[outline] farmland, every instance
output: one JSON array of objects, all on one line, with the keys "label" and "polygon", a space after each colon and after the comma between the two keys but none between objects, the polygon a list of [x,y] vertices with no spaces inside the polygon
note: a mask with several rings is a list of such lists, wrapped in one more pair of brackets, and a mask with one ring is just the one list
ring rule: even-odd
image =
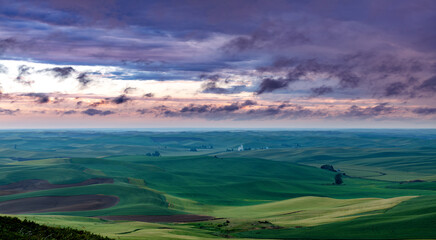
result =
[{"label": "farmland", "polygon": [[[34,221],[41,224],[79,229],[117,239],[178,239],[233,238],[364,239],[423,239],[436,238],[436,233],[433,228],[436,224],[436,130],[358,130],[304,131],[225,131],[157,132],[137,131],[55,130],[14,131],[1,131],[0,146],[0,213]],[[331,164],[337,172],[320,169],[323,164]],[[337,173],[342,175],[343,184],[334,184]],[[241,145],[245,151],[237,151]]]}]

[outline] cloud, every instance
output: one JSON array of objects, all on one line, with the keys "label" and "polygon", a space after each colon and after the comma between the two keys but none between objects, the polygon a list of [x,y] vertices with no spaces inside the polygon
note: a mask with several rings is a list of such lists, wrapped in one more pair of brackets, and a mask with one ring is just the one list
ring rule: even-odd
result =
[{"label": "cloud", "polygon": [[199,113],[209,112],[212,106],[210,105],[197,105],[191,104],[191,105],[183,107],[180,111],[182,113],[190,112]]},{"label": "cloud", "polygon": [[248,36],[241,36],[231,39],[228,43],[223,46],[223,50],[231,53],[255,50],[276,48],[307,44],[311,42],[310,38],[302,32],[297,29],[292,25],[288,25],[284,22],[280,21],[272,22],[271,21],[267,23],[262,25],[258,29]]},{"label": "cloud", "polygon": [[290,82],[288,79],[282,78],[276,79],[267,78],[263,79],[256,93],[259,94],[261,94],[270,92],[275,91],[275,90],[284,88],[288,86]]},{"label": "cloud", "polygon": [[3,73],[7,73],[8,72],[8,68],[5,66],[1,64],[0,65],[0,74]]},{"label": "cloud", "polygon": [[361,78],[354,73],[353,73],[349,71],[342,71],[338,73],[337,72],[337,77],[339,77],[340,81],[339,83],[340,87],[345,88],[357,88],[361,81]]},{"label": "cloud", "polygon": [[[436,3],[432,1],[385,1],[376,5],[370,1],[353,2],[341,1],[222,1],[214,2],[194,0],[192,4],[175,1],[170,3],[141,1],[124,3],[93,1],[26,1],[24,6],[21,2],[0,0],[4,8],[0,8],[1,23],[0,54],[5,61],[28,61],[16,76],[16,87],[2,82],[6,91],[28,92],[29,87],[20,84],[31,84],[38,76],[30,67],[38,69],[45,64],[57,64],[50,68],[49,78],[77,78],[79,87],[101,86],[109,92],[124,91],[103,100],[81,95],[84,109],[104,109],[103,104],[121,104],[127,102],[131,94],[138,94],[143,91],[140,85],[119,85],[119,80],[178,80],[165,94],[154,92],[160,96],[170,94],[174,97],[168,101],[169,107],[161,111],[147,105],[147,111],[167,115],[191,117],[197,114],[204,118],[223,118],[240,119],[244,116],[257,117],[314,116],[329,103],[332,110],[340,102],[356,98],[356,106],[334,112],[340,119],[345,115],[366,117],[388,115],[398,113],[393,106],[407,98],[406,105],[421,109],[429,106],[436,96],[435,51]],[[281,107],[266,102],[278,99],[305,103],[307,107],[285,106]],[[186,88],[192,84],[202,84],[198,89],[189,89],[193,96],[188,96],[176,87],[186,79]],[[225,100],[227,104],[204,104],[203,100],[214,94],[221,94],[219,101]],[[247,105],[242,101],[252,92],[259,103]],[[46,92],[43,87],[45,79],[31,86],[35,91]],[[377,104],[362,107],[363,103],[385,102],[387,98],[392,103],[376,108]],[[98,75],[90,69],[96,69],[103,65],[102,80],[97,83]],[[328,96],[332,101],[315,101],[312,96]],[[72,103],[68,98],[63,102],[50,107],[60,108]],[[145,101],[154,94],[145,92],[143,101],[152,104],[156,101]],[[186,105],[187,99],[195,99],[192,106]],[[66,91],[76,95],[77,89],[72,88]],[[139,86],[137,92],[126,86]],[[9,72],[16,71],[8,63]],[[50,103],[57,101],[51,96]],[[406,113],[415,116],[411,110]]]},{"label": "cloud", "polygon": [[142,115],[148,113],[149,113],[151,112],[147,109],[138,109],[136,112]]},{"label": "cloud", "polygon": [[183,107],[179,109],[172,109],[166,106],[161,106],[153,109],[146,112],[147,113],[153,112],[156,116],[175,117],[202,118],[214,120],[226,119],[231,118],[238,114],[237,112],[247,106],[238,102],[234,102],[232,103],[223,105],[207,104],[192,104]]},{"label": "cloud", "polygon": [[122,104],[127,102],[131,100],[131,99],[127,97],[127,96],[123,94],[124,95],[121,95],[112,99],[112,103],[118,104]]},{"label": "cloud", "polygon": [[[109,101],[105,99],[102,99],[96,102],[91,103],[89,106],[90,107],[96,107],[100,105],[104,105],[109,103]],[[82,103],[82,101],[80,101],[80,106]]]},{"label": "cloud", "polygon": [[361,79],[356,74],[351,72],[349,66],[329,63],[328,64],[319,62],[319,60],[315,59],[298,60],[296,59],[281,59],[275,62],[269,67],[261,67],[257,70],[261,72],[269,71],[273,71],[271,72],[287,70],[287,73],[285,77],[275,78],[264,78],[258,87],[257,94],[272,92],[279,89],[287,88],[292,83],[303,80],[310,74],[327,74],[329,78],[339,78],[339,88],[356,88],[359,84]]},{"label": "cloud", "polygon": [[217,83],[209,83],[205,86],[203,86],[202,93],[224,94],[235,94],[240,93],[244,91],[246,91],[246,86],[244,85],[233,86],[228,88],[217,87],[216,84]]},{"label": "cloud", "polygon": [[421,115],[431,115],[436,114],[436,108],[432,108],[424,107],[422,108],[417,108],[412,111],[415,113]]},{"label": "cloud", "polygon": [[323,86],[315,88],[311,88],[311,90],[314,96],[318,96],[328,94],[333,92],[333,88],[331,87],[330,87],[323,85]]},{"label": "cloud", "polygon": [[138,88],[128,87],[124,89],[123,92],[125,94],[130,94],[136,91],[137,89]]},{"label": "cloud", "polygon": [[71,74],[75,72],[75,69],[72,67],[54,67],[56,68],[51,68],[46,70],[49,71],[53,72],[54,76],[58,78],[64,79],[70,77],[71,75]]},{"label": "cloud", "polygon": [[252,100],[247,100],[245,101],[240,105],[244,107],[245,106],[252,106],[257,105],[257,102]]},{"label": "cloud", "polygon": [[75,114],[78,112],[74,110],[69,110],[67,111],[62,112],[63,115],[68,115]]},{"label": "cloud", "polygon": [[23,77],[30,75],[30,71],[34,68],[24,65],[20,65],[18,68],[18,75],[15,80],[20,83],[24,84],[25,85],[30,85],[34,82],[33,81],[25,80],[25,78]]},{"label": "cloud", "polygon": [[385,93],[384,95],[389,97],[392,96],[396,96],[400,95],[406,90],[407,86],[405,83],[401,82],[396,82],[389,84],[385,89]]},{"label": "cloud", "polygon": [[91,74],[87,72],[84,72],[80,73],[78,77],[77,78],[77,79],[81,85],[83,87],[87,87],[92,81],[93,80],[89,78],[89,74]]},{"label": "cloud", "polygon": [[20,112],[20,109],[15,109],[15,110],[0,108],[0,114],[3,115],[16,115],[14,114]]},{"label": "cloud", "polygon": [[218,84],[222,84],[229,85],[230,81],[228,77],[224,79],[220,74],[202,74],[198,77],[202,80],[205,80],[201,87],[201,92],[203,93],[224,94],[233,94],[240,93],[246,90],[247,89],[245,85],[237,85],[225,87],[219,87]]},{"label": "cloud", "polygon": [[105,116],[113,114],[115,114],[115,112],[108,110],[104,111],[96,109],[93,109],[91,108],[81,112],[83,114],[91,116],[95,116],[96,115],[101,116]]},{"label": "cloud", "polygon": [[34,97],[36,98],[36,102],[42,104],[48,103],[50,102],[50,98],[47,94],[41,93],[29,93],[25,94],[22,94],[22,96]]},{"label": "cloud", "polygon": [[369,118],[378,116],[382,115],[386,115],[394,112],[395,108],[388,106],[390,104],[386,103],[381,103],[377,105],[372,107],[361,107],[354,105],[349,108],[343,115],[344,117],[363,118]]},{"label": "cloud", "polygon": [[192,104],[188,106],[183,107],[180,111],[180,113],[188,113],[186,112],[193,113],[203,113],[207,112],[209,113],[226,112],[233,112],[238,110],[242,107],[239,103],[235,102],[227,105],[218,106],[214,105],[198,105]]},{"label": "cloud", "polygon": [[[162,106],[146,109],[140,109],[136,111],[141,114],[150,114],[156,117],[171,117],[194,118],[201,118],[211,120],[221,120],[225,119],[236,120],[274,119],[288,119],[320,117],[326,116],[326,112],[319,110],[311,110],[302,106],[291,104],[283,103],[279,105],[275,105],[268,106],[260,105],[256,102],[251,100],[247,100],[243,102],[235,102],[222,105],[210,104],[191,104],[178,108],[173,108],[166,106]],[[256,106],[255,108],[251,106]]]},{"label": "cloud", "polygon": [[[298,82],[299,90],[316,95],[316,89],[311,87],[312,83],[318,83],[324,85],[328,84],[334,94],[333,98],[336,94],[347,95],[354,98],[357,94],[361,97],[376,97],[380,98],[384,97],[407,96],[411,97],[418,96],[407,90],[411,86],[416,84],[415,79],[427,76],[432,73],[433,66],[436,62],[430,59],[424,61],[415,57],[406,56],[396,53],[392,53],[387,50],[382,51],[367,50],[366,52],[358,51],[351,53],[326,56],[321,55],[316,58],[298,57],[276,57],[271,63],[267,63],[256,67],[257,73],[261,76],[266,76],[259,83],[256,93],[260,94],[288,88]],[[434,91],[436,85],[431,78],[415,89],[427,91]]]},{"label": "cloud", "polygon": [[432,77],[426,80],[416,88],[419,90],[421,90],[425,92],[430,92],[435,93],[436,91],[436,76],[432,76]]},{"label": "cloud", "polygon": [[9,49],[16,46],[17,44],[17,42],[15,38],[6,38],[4,39],[0,39],[0,56],[4,54],[4,52],[5,52]]}]

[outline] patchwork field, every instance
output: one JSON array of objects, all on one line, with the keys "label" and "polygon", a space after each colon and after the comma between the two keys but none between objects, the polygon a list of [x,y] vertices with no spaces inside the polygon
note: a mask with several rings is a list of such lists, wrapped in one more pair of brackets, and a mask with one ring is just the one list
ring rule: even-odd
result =
[{"label": "patchwork field", "polygon": [[[324,239],[427,239],[436,238],[436,143],[436,131],[406,130],[349,130],[345,131],[298,131],[152,132],[36,131],[3,131],[0,140],[0,213],[34,221],[43,224],[81,229],[116,239],[203,239],[207,238]],[[331,164],[337,172],[319,168],[325,164]],[[341,175],[342,184],[335,184],[337,174]],[[244,151],[237,150],[241,145]]]}]

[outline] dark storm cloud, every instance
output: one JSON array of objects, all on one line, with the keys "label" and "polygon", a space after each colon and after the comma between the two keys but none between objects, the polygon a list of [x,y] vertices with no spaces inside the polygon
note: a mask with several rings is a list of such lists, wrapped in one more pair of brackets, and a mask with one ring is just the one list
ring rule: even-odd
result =
[{"label": "dark storm cloud", "polygon": [[180,113],[188,113],[186,112],[193,113],[205,113],[205,112],[209,113],[228,112],[233,112],[238,110],[242,107],[239,103],[235,102],[228,105],[219,106],[211,105],[198,105],[192,104],[188,106],[183,107],[180,111]]},{"label": "dark storm cloud", "polygon": [[[37,28],[31,24],[41,23],[48,29],[64,26],[75,26],[78,30],[91,28],[100,29],[108,29],[121,28],[125,26],[134,26],[135,34],[142,36],[164,36],[169,32],[171,36],[185,41],[190,39],[201,40],[206,39],[214,33],[221,33],[233,35],[245,35],[236,37],[232,40],[237,49],[247,49],[248,47],[262,45],[267,40],[274,37],[284,45],[308,43],[313,38],[321,38],[322,34],[308,34],[301,30],[325,20],[358,23],[365,25],[403,37],[397,39],[429,48],[435,45],[428,39],[434,39],[434,34],[431,30],[435,28],[435,4],[431,1],[386,1],[377,4],[372,1],[363,1],[356,3],[345,1],[286,1],[282,0],[268,1],[221,1],[217,2],[201,1],[189,1],[189,5],[183,1],[46,1],[5,1],[0,2],[5,8],[0,9],[0,14],[9,21],[22,21],[26,23],[23,28]],[[326,31],[334,25],[326,21],[321,30]],[[50,35],[57,40],[66,37],[61,33]],[[74,32],[74,40],[79,41],[86,38]],[[122,45],[112,42],[111,46]],[[324,33],[326,38],[332,37]],[[309,31],[316,32],[312,27]],[[72,41],[64,42],[71,45]],[[281,21],[272,21],[277,18]]]},{"label": "dark storm cloud", "polygon": [[238,111],[243,110],[247,107],[251,106],[256,103],[252,101],[244,101],[243,103],[235,102],[228,104],[224,105],[206,104],[192,104],[183,107],[179,109],[172,109],[168,107],[164,106],[147,111],[141,114],[148,113],[153,113],[158,116],[173,117],[198,118],[197,117],[213,120],[228,119],[233,119],[240,115]]},{"label": "dark storm cloud", "polygon": [[67,78],[71,76],[71,74],[75,72],[75,69],[72,67],[54,67],[56,68],[51,68],[46,70],[49,71],[53,73],[55,77],[60,78],[62,79]]},{"label": "dark storm cloud", "polygon": [[[326,112],[318,110],[311,110],[299,105],[289,104],[284,103],[276,106],[266,106],[260,105],[256,102],[251,100],[247,100],[243,102],[235,102],[223,105],[207,104],[192,104],[179,108],[171,108],[167,106],[161,106],[150,109],[140,109],[136,111],[141,114],[150,114],[159,117],[171,117],[194,118],[202,118],[210,120],[220,120],[224,119],[237,120],[268,119],[294,119],[308,117],[308,118],[315,117],[323,117],[327,115]],[[251,107],[256,105],[256,108]]]},{"label": "dark storm cloud", "polygon": [[361,82],[361,78],[354,73],[347,71],[342,71],[337,74],[338,78],[339,76],[340,81],[339,83],[340,87],[345,88],[356,88],[359,84]]},{"label": "dark storm cloud", "polygon": [[273,47],[283,46],[287,46],[307,44],[311,42],[308,36],[294,28],[292,25],[285,26],[285,23],[279,22],[270,22],[265,24],[248,36],[243,36],[237,37],[231,40],[225,45],[223,46],[223,50],[230,53],[253,50],[266,49]]},{"label": "dark storm cloud", "polygon": [[89,76],[89,73],[85,72],[81,72],[83,73],[80,73],[78,77],[77,78],[77,79],[81,85],[83,87],[87,87],[90,82],[91,84],[92,80]]},{"label": "dark storm cloud", "polygon": [[230,79],[226,78],[225,78],[218,74],[212,74],[210,75],[206,74],[202,74],[198,77],[202,80],[205,81],[202,85],[202,87],[201,92],[205,93],[224,94],[232,94],[239,93],[247,89],[244,85],[240,85],[225,87],[219,87],[218,84],[221,83],[228,84]]},{"label": "dark storm cloud", "polygon": [[211,108],[211,105],[196,105],[192,104],[189,106],[184,107],[179,111],[182,113],[191,112],[200,113],[209,112]]},{"label": "dark storm cloud", "polygon": [[93,109],[91,108],[81,112],[83,114],[91,116],[95,116],[96,115],[101,116],[105,116],[113,114],[115,114],[115,112],[109,110],[103,111],[104,110]]},{"label": "dark storm cloud", "polygon": [[430,78],[421,83],[417,88],[417,89],[422,91],[427,92],[435,93],[436,91],[436,76],[434,76]]},{"label": "dark storm cloud", "polygon": [[431,115],[436,114],[436,108],[431,108],[427,107],[425,108],[417,108],[412,111],[415,113],[421,115]]},{"label": "dark storm cloud", "polygon": [[128,87],[124,89],[123,92],[125,94],[130,94],[136,91],[136,88]]},{"label": "dark storm cloud", "polygon": [[15,110],[0,108],[0,115],[14,115],[14,114],[19,112],[21,110],[19,109],[15,109]]},{"label": "dark storm cloud", "polygon": [[313,95],[318,95],[310,87],[314,75],[318,82],[333,80],[337,81],[336,85],[330,85],[332,92],[336,92],[342,94],[349,92],[351,96],[358,94],[362,97],[410,97],[420,96],[412,92],[408,89],[414,86],[417,90],[428,91],[434,91],[433,79],[431,78],[422,83],[421,86],[416,86],[417,82],[416,76],[427,76],[433,71],[435,62],[418,60],[414,57],[410,57],[385,53],[382,51],[372,51],[360,52],[362,51],[351,54],[333,56],[326,58],[321,56],[315,59],[293,58],[287,58],[281,57],[277,58],[270,63],[256,68],[259,74],[269,76],[262,79],[256,92],[260,94],[282,89],[292,88],[292,84],[301,81],[306,81],[307,92]]},{"label": "dark storm cloud", "polygon": [[[285,0],[263,1],[240,0],[206,1],[196,0],[188,1],[99,1],[12,1],[0,0],[0,10],[1,26],[0,53],[11,59],[68,65],[117,66],[122,69],[108,77],[124,80],[199,80],[204,82],[200,92],[219,94],[234,94],[242,92],[254,92],[259,95],[288,89],[300,91],[307,96],[323,96],[349,98],[398,98],[427,97],[434,100],[436,89],[434,73],[436,45],[436,2],[431,0],[339,1],[289,1]],[[217,72],[223,75],[229,72],[238,79],[248,79],[246,86],[236,82],[225,83],[225,77],[213,73]],[[92,73],[82,72],[77,79],[83,88],[92,82]],[[30,84],[25,71],[16,80],[26,84]],[[372,112],[355,106],[354,114]],[[412,77],[418,79],[413,83],[408,81]],[[204,77],[198,77],[199,72],[206,73]],[[264,109],[272,113],[278,109]],[[59,77],[67,76],[60,71]],[[264,99],[270,96],[257,96]]]},{"label": "dark storm cloud", "polygon": [[294,58],[279,57],[274,60],[273,61],[270,65],[266,66],[258,66],[256,69],[257,71],[262,72],[276,72],[287,68],[291,66],[295,66],[298,62],[298,59]]},{"label": "dark storm cloud", "polygon": [[280,65],[278,65],[276,60],[271,67],[264,67],[258,68],[261,72],[270,71],[277,71],[288,70],[286,77],[276,78],[266,78],[262,80],[257,91],[257,94],[272,92],[279,89],[287,88],[290,84],[301,80],[309,74],[318,74],[322,73],[339,79],[339,87],[344,88],[356,88],[359,84],[361,80],[355,73],[351,72],[350,67],[344,64],[340,64],[322,63],[315,59],[301,60],[291,59],[288,62],[282,59]]},{"label": "dark storm cloud", "polygon": [[127,97],[127,96],[123,94],[124,95],[121,95],[112,99],[112,103],[117,104],[122,104],[127,102],[131,100],[131,99]]},{"label": "dark storm cloud", "polygon": [[331,93],[333,92],[333,88],[332,87],[324,86],[320,86],[322,87],[312,88],[311,89],[311,90],[314,96],[319,96]]},{"label": "dark storm cloud", "polygon": [[257,102],[252,100],[248,100],[244,101],[241,105],[242,106],[252,106],[257,105]]},{"label": "dark storm cloud", "polygon": [[265,108],[251,109],[245,114],[238,117],[239,120],[247,120],[252,118],[259,119],[288,119],[311,118],[321,118],[327,115],[325,112],[318,110],[311,110],[302,106],[296,105],[291,105],[284,104],[277,106],[270,106]]},{"label": "dark storm cloud", "polygon": [[33,81],[25,80],[25,77],[29,75],[30,75],[31,72],[30,71],[34,68],[24,65],[20,65],[18,68],[18,75],[15,80],[20,83],[24,84],[25,85],[30,85],[34,82]]},{"label": "dark storm cloud", "polygon": [[381,103],[377,105],[372,107],[361,107],[354,105],[349,108],[343,115],[346,117],[361,118],[369,118],[378,116],[382,115],[386,115],[394,112],[395,108],[388,105],[390,104],[387,103]]},{"label": "dark storm cloud", "polygon": [[224,78],[219,74],[201,74],[200,76],[199,74],[199,79],[204,80],[211,82],[217,82],[222,78]]},{"label": "dark storm cloud", "polygon": [[8,38],[4,39],[0,39],[0,56],[6,51],[11,48],[16,46],[17,44],[17,43],[16,39],[12,38]]},{"label": "dark storm cloud", "polygon": [[22,96],[25,96],[32,97],[36,98],[36,102],[41,104],[48,103],[50,102],[50,98],[47,94],[41,93],[28,93],[26,94],[22,94]]},{"label": "dark storm cloud", "polygon": [[274,79],[268,78],[264,78],[266,79],[263,79],[257,91],[257,94],[267,93],[270,92],[287,87],[291,81],[290,80],[285,78]]},{"label": "dark storm cloud", "polygon": [[74,110],[69,110],[65,111],[57,111],[57,114],[64,115],[70,115],[77,114],[78,112]]},{"label": "dark storm cloud", "polygon": [[136,112],[142,115],[147,114],[145,113],[149,113],[152,112],[147,109],[138,109]]},{"label": "dark storm cloud", "polygon": [[[91,103],[89,106],[90,107],[98,107],[100,105],[104,105],[109,103],[110,102],[106,99],[102,99],[96,102]],[[81,104],[80,105],[83,103],[81,102],[80,102]]]},{"label": "dark storm cloud", "polygon": [[389,84],[385,89],[385,96],[389,96],[388,97],[392,96],[396,96],[400,95],[406,90],[408,86],[405,83],[401,82],[396,82]]},{"label": "dark storm cloud", "polygon": [[246,90],[246,86],[244,85],[233,86],[226,88],[221,87],[217,87],[217,84],[213,82],[208,82],[208,83],[203,85],[202,92],[205,93],[224,94],[233,94],[240,93]]}]

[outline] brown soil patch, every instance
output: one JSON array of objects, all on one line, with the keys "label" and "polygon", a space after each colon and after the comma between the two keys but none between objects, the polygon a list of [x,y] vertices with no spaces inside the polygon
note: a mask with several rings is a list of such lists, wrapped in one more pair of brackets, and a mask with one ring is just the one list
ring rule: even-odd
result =
[{"label": "brown soil patch", "polygon": [[118,197],[103,195],[76,195],[74,196],[49,196],[25,198],[0,202],[0,213],[7,214],[17,214],[51,212],[59,212],[82,211],[86,211],[102,209],[111,207],[117,204],[119,201]]},{"label": "brown soil patch", "polygon": [[152,222],[194,222],[212,220],[217,219],[211,216],[196,215],[186,214],[182,214],[180,215],[133,215],[111,216],[99,216],[99,218],[106,220],[124,220],[131,221]]},{"label": "brown soil patch", "polygon": [[18,182],[5,185],[0,185],[0,196],[7,195],[29,192],[42,190],[71,187],[82,186],[97,184],[109,183],[113,183],[113,179],[109,178],[92,178],[79,183],[69,184],[52,184],[45,180],[37,179],[25,180]]}]

